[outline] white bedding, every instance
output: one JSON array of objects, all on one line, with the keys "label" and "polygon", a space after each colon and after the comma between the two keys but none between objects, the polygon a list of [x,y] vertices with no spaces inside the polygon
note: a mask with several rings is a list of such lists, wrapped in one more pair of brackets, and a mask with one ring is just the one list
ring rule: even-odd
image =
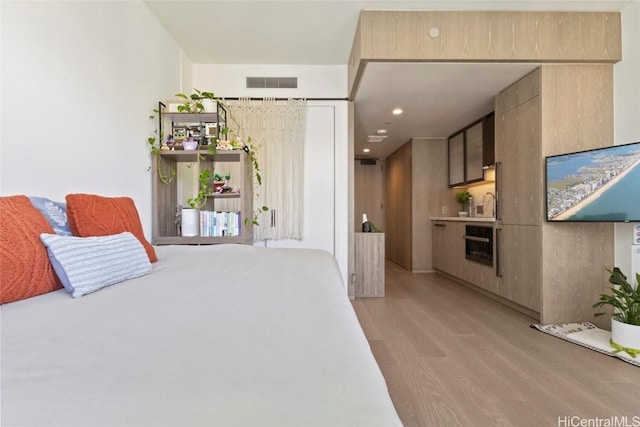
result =
[{"label": "white bedding", "polygon": [[156,248],[159,258],[150,275],[124,282],[74,300],[63,290],[1,306],[1,424],[5,426],[333,426],[401,426],[385,384],[344,290],[334,257],[324,251],[301,249],[276,249],[237,245],[200,246],[169,246]]}]

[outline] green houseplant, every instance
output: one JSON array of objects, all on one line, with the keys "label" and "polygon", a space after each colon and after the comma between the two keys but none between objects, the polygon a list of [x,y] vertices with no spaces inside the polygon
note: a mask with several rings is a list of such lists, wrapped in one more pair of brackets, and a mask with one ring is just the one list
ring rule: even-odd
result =
[{"label": "green houseplant", "polygon": [[462,190],[462,191],[457,192],[455,196],[456,202],[460,204],[462,209],[459,213],[459,216],[465,216],[469,214],[466,211],[466,207],[471,197],[470,193],[466,190]]},{"label": "green houseplant", "polygon": [[[640,281],[640,274],[636,274],[636,281],[636,285],[630,283],[627,278],[617,266],[613,270],[607,269],[610,274],[609,281],[613,285],[610,289],[611,293],[601,294],[598,302],[594,303],[592,308],[601,308],[607,306],[613,307],[614,311],[611,320],[611,327],[612,331],[611,344],[617,351],[625,351],[633,357],[640,355],[640,286],[637,285]],[[604,312],[597,312],[594,316],[599,316],[608,314]]]}]

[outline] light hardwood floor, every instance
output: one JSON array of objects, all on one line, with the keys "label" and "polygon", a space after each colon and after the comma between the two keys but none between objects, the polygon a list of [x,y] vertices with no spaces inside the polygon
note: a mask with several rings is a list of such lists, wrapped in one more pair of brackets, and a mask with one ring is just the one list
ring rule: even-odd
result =
[{"label": "light hardwood floor", "polygon": [[386,269],[386,298],[356,298],[353,305],[387,383],[392,400],[405,426],[536,426],[609,425],[602,424],[577,424],[580,420],[626,416],[630,426],[640,426],[640,368],[542,333],[530,327],[535,320],[434,273],[414,274],[387,260]]}]

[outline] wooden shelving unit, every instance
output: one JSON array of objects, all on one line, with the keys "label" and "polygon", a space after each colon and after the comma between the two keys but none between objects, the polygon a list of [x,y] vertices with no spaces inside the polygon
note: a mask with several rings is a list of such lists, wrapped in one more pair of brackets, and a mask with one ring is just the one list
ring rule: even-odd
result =
[{"label": "wooden shelving unit", "polygon": [[[152,243],[158,245],[194,244],[198,245],[228,243],[253,244],[252,205],[253,198],[251,166],[248,158],[248,154],[242,150],[223,151],[219,150],[215,155],[211,155],[207,150],[190,150],[165,151],[154,157],[152,166],[153,208],[153,224]],[[163,182],[159,170],[166,176],[177,172],[177,165],[182,162],[191,163],[199,162],[200,167],[215,171],[217,166],[224,162],[234,162],[238,163],[239,176],[233,177],[235,184],[233,193],[213,193],[208,196],[203,210],[220,210],[215,207],[219,201],[236,200],[241,214],[241,235],[236,237],[184,237],[179,234],[179,225],[176,221],[177,206],[181,203],[178,199],[178,189],[179,175],[168,183]],[[245,217],[249,219],[245,225]]]}]

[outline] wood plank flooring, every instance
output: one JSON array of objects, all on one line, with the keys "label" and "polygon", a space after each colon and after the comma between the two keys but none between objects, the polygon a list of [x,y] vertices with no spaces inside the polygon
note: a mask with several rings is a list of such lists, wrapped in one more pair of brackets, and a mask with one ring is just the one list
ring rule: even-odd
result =
[{"label": "wood plank flooring", "polygon": [[392,400],[405,426],[526,426],[617,425],[608,424],[570,424],[592,419],[608,419],[625,417],[629,426],[640,426],[640,368],[542,333],[529,327],[535,320],[434,273],[414,274],[387,260],[386,271],[386,298],[358,298],[352,303],[386,381]]}]

